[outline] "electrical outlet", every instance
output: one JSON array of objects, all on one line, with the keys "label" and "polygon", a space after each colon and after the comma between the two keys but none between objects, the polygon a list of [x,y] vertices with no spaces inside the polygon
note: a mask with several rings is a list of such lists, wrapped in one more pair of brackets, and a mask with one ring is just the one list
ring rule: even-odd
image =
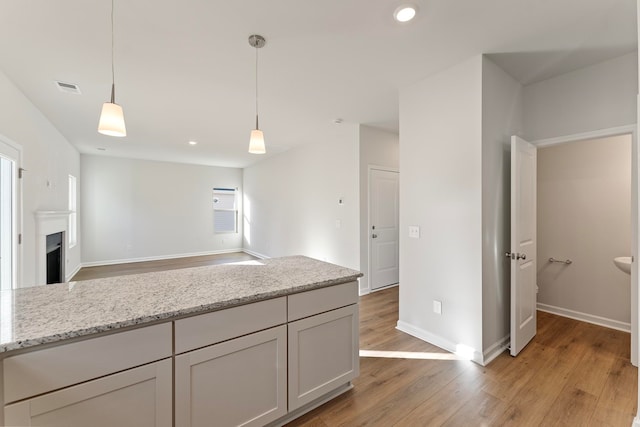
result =
[{"label": "electrical outlet", "polygon": [[420,227],[418,226],[409,226],[409,237],[412,238],[416,238],[416,239],[420,237]]},{"label": "electrical outlet", "polygon": [[441,301],[435,300],[433,302],[433,309],[434,313],[441,315],[442,313],[442,305]]}]

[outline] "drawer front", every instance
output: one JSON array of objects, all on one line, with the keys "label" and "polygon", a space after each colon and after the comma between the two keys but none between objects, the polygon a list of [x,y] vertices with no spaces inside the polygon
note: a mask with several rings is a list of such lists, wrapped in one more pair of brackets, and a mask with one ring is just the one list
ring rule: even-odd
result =
[{"label": "drawer front", "polygon": [[358,293],[358,283],[356,281],[347,283],[300,293],[288,296],[288,321],[293,321],[338,308],[357,303],[359,298]]},{"label": "drawer front", "polygon": [[3,360],[4,378],[4,395],[5,403],[9,403],[22,399],[68,386],[171,356],[172,329],[171,322],[156,325],[44,349],[9,357]]},{"label": "drawer front", "polygon": [[130,426],[172,427],[172,363],[170,358],[165,360],[114,374],[6,406],[4,424],[8,426],[34,426],[99,427]]},{"label": "drawer front", "polygon": [[282,297],[200,315],[175,321],[175,350],[177,354],[199,348],[286,323],[286,297]]}]

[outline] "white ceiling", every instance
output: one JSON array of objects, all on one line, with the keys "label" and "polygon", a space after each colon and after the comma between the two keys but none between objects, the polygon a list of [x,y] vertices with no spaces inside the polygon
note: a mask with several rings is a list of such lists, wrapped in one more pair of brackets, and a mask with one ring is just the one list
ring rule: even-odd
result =
[{"label": "white ceiling", "polygon": [[[409,24],[397,24],[391,16],[401,0],[115,0],[115,40],[116,100],[124,107],[128,136],[122,139],[99,135],[96,130],[101,106],[110,96],[110,0],[0,0],[0,68],[82,153],[242,167],[302,144],[322,143],[336,119],[398,131],[398,89],[476,54],[489,53],[494,61],[524,84],[534,82],[633,51],[637,46],[635,0],[413,0],[419,7],[418,17]],[[260,52],[260,124],[265,134],[268,154],[263,156],[247,154],[249,133],[254,124],[254,50],[246,40],[253,33],[264,35],[268,43]],[[55,79],[79,85],[83,95],[61,93],[54,84]],[[200,142],[195,148],[187,145],[188,139]]]}]

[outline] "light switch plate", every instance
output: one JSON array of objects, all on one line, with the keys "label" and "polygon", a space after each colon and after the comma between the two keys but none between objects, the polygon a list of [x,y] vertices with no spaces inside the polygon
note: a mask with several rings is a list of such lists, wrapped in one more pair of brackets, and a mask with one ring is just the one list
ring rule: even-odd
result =
[{"label": "light switch plate", "polygon": [[441,301],[435,300],[433,302],[433,309],[434,313],[439,314],[439,315],[442,314],[442,305]]},{"label": "light switch plate", "polygon": [[409,226],[409,237],[412,238],[416,238],[416,239],[420,237],[420,227],[418,226]]}]

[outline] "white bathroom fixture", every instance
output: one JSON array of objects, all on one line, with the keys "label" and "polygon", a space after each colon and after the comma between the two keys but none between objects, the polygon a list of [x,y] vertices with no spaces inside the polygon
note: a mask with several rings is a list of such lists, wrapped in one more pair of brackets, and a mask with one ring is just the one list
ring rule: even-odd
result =
[{"label": "white bathroom fixture", "polygon": [[631,271],[631,261],[632,263],[631,257],[615,257],[613,261],[616,266],[622,271],[630,275]]}]

